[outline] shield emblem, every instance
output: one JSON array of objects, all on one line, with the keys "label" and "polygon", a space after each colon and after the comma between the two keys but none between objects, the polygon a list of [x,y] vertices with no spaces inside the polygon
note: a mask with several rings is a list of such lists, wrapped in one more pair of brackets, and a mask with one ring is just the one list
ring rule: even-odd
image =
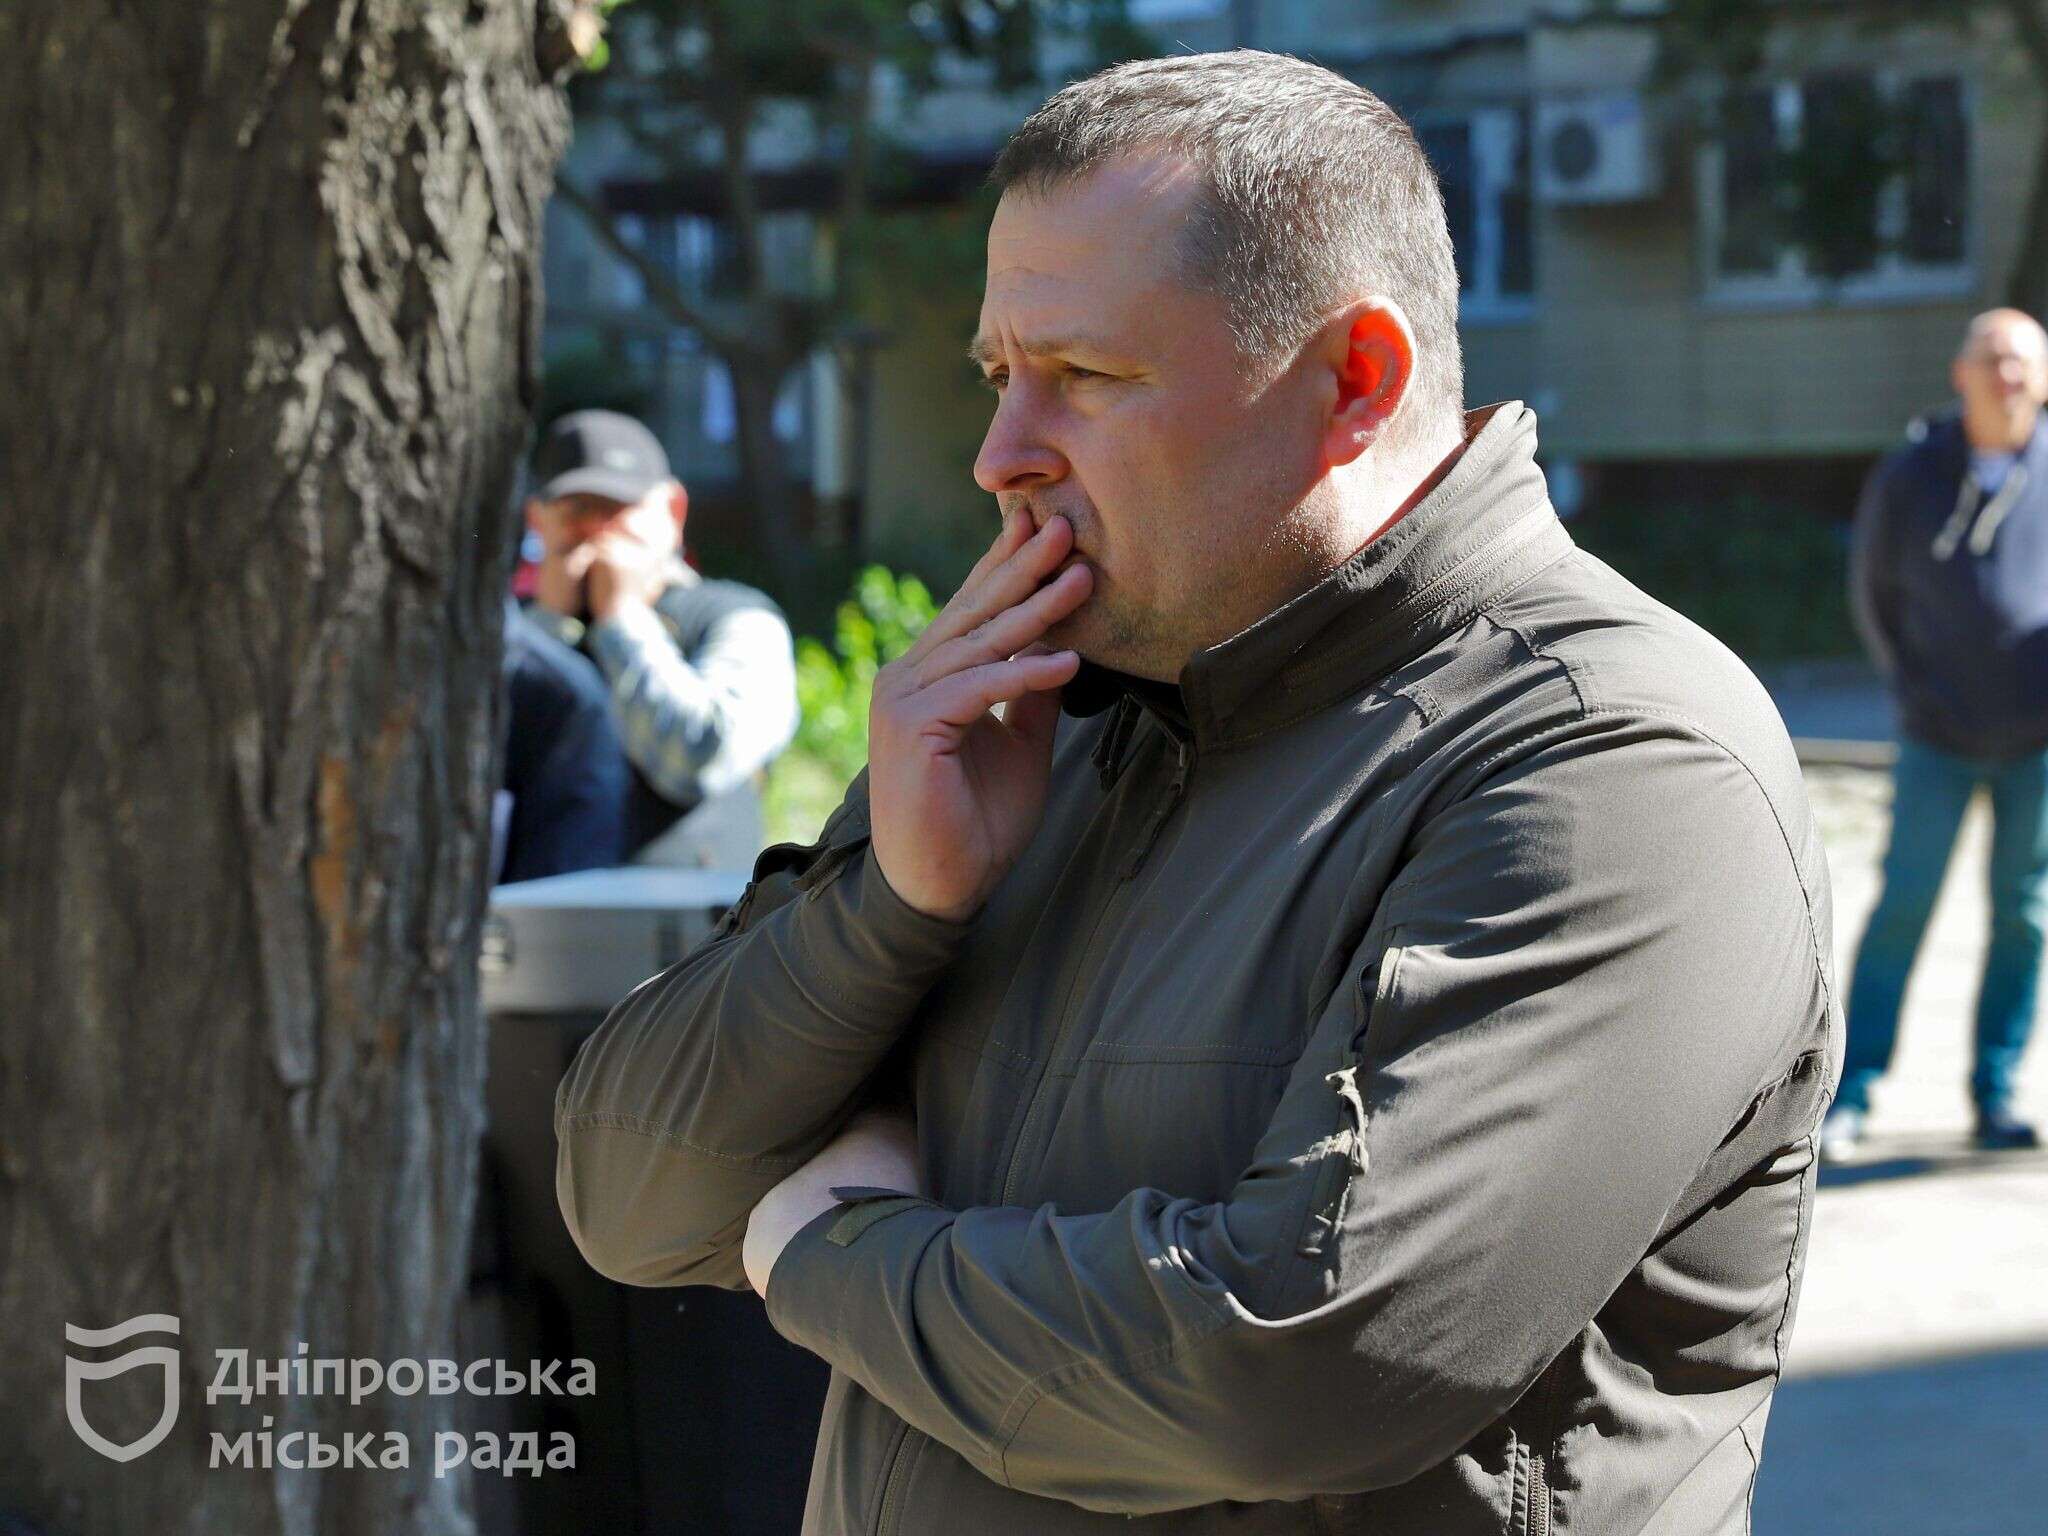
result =
[{"label": "shield emblem", "polygon": [[[178,1349],[171,1345],[154,1345],[138,1348],[105,1362],[82,1361],[66,1355],[66,1413],[73,1430],[85,1444],[113,1461],[126,1463],[159,1445],[175,1423],[179,1409]],[[104,1380],[150,1364],[160,1367],[164,1380],[164,1407],[155,1425],[141,1437],[125,1445],[116,1444],[95,1431],[84,1415],[82,1385],[87,1380]],[[90,1347],[109,1346],[143,1333],[180,1333],[180,1319],[170,1314],[145,1314],[103,1330],[86,1329],[67,1323],[65,1328],[67,1343]]]}]

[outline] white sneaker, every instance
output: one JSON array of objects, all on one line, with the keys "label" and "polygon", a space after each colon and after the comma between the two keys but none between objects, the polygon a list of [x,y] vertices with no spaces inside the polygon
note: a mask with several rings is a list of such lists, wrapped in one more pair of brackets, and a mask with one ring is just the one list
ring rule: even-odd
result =
[{"label": "white sneaker", "polygon": [[1851,1106],[1837,1105],[1828,1111],[1820,1127],[1818,1139],[1818,1154],[1824,1164],[1849,1162],[1857,1155],[1866,1136],[1867,1116],[1864,1110]]}]

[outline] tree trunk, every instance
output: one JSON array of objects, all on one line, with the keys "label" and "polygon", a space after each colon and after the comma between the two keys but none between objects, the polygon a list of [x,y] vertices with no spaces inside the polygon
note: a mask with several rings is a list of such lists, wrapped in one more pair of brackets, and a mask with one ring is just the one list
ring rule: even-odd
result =
[{"label": "tree trunk", "polygon": [[733,391],[741,481],[749,503],[741,511],[751,523],[783,593],[802,591],[807,567],[807,541],[799,524],[797,492],[787,467],[788,449],[775,434],[773,424],[776,399],[791,365],[760,354],[742,354],[726,357]]},{"label": "tree trunk", "polygon": [[[281,1394],[207,1403],[218,1352],[391,1361],[452,1357],[474,1182],[484,1057],[475,967],[489,848],[509,478],[533,395],[540,212],[567,126],[563,100],[536,60],[536,26],[558,0],[6,0],[0,8],[0,501],[8,594],[0,605],[0,1466],[0,1506],[63,1535],[467,1532],[467,1485],[434,1475],[433,1432],[463,1424],[457,1397]],[[119,1465],[86,1446],[66,1422],[66,1323],[100,1329],[149,1312],[175,1315],[180,1333],[68,1354],[105,1362],[140,1344],[175,1344],[181,1411],[167,1440]],[[408,1438],[409,1471],[208,1470],[209,1437],[271,1431]],[[166,1388],[158,1370],[82,1383],[83,1416],[110,1442],[134,1442],[157,1421]]]}]

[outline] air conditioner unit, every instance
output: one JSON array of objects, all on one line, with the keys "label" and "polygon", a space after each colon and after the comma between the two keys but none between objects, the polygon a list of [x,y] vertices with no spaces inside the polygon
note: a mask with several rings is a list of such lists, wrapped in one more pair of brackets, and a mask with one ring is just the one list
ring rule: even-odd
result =
[{"label": "air conditioner unit", "polygon": [[1662,177],[1653,124],[1641,98],[1632,94],[1609,94],[1556,99],[1537,103],[1534,118],[1534,155],[1537,190],[1542,200],[1554,204],[1613,204],[1651,199],[1661,191]]}]

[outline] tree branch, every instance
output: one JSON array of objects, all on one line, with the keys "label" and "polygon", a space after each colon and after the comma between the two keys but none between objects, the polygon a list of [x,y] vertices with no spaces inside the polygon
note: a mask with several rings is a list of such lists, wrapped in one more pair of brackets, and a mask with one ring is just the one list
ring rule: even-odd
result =
[{"label": "tree branch", "polygon": [[721,133],[721,167],[724,177],[727,207],[740,260],[743,290],[755,302],[767,296],[768,278],[759,207],[751,163],[751,130],[754,105],[751,94],[734,83],[744,77],[739,61],[732,57],[732,40],[722,6],[709,6],[704,23],[710,51],[705,74],[712,85],[708,95],[709,110]]},{"label": "tree branch", "polygon": [[582,216],[590,230],[610,253],[628,265],[642,280],[652,301],[675,322],[699,334],[711,351],[728,358],[747,349],[747,339],[737,330],[720,323],[685,294],[670,274],[620,235],[612,215],[599,200],[568,177],[560,177],[555,192]]},{"label": "tree branch", "polygon": [[[840,251],[858,222],[867,212],[873,161],[873,135],[872,131],[873,87],[876,65],[872,56],[859,55],[845,63],[853,78],[845,109],[846,151],[841,171],[837,212],[840,225]],[[833,285],[836,291],[845,289],[839,262],[835,262]]]}]

